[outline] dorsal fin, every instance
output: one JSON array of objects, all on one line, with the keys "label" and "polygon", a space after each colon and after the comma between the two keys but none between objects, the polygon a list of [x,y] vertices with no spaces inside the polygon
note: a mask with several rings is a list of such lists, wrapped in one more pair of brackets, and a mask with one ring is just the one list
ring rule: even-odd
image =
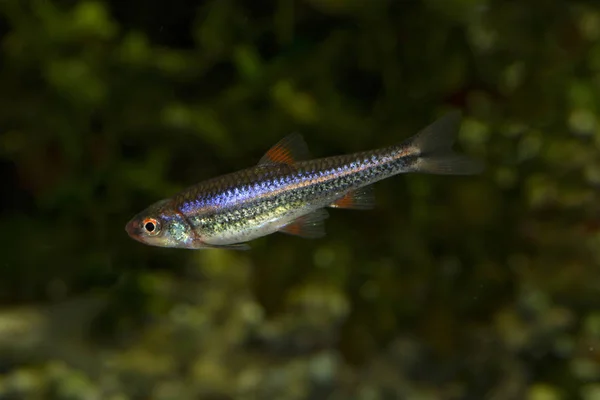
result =
[{"label": "dorsal fin", "polygon": [[289,224],[280,229],[280,232],[305,238],[316,238],[323,237],[325,234],[324,219],[328,218],[328,214],[326,210],[322,209],[318,209],[318,210],[302,216],[293,221]]},{"label": "dorsal fin", "polygon": [[279,142],[269,149],[265,155],[260,160],[258,164],[287,164],[292,165],[301,160],[305,160],[310,158],[308,148],[302,136],[297,133],[292,133],[283,138]]},{"label": "dorsal fin", "polygon": [[375,200],[373,191],[372,186],[366,186],[355,190],[348,193],[331,204],[330,207],[336,208],[351,209],[356,209],[365,210],[374,208]]}]

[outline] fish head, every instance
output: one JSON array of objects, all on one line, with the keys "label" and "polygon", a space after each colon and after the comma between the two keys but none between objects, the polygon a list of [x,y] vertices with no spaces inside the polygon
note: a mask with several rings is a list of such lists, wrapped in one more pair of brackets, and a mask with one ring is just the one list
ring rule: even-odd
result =
[{"label": "fish head", "polygon": [[136,215],[126,224],[125,229],[127,233],[131,238],[147,245],[159,247],[184,248],[192,247],[195,238],[193,230],[182,215],[169,207],[169,200],[162,200],[152,205]]}]

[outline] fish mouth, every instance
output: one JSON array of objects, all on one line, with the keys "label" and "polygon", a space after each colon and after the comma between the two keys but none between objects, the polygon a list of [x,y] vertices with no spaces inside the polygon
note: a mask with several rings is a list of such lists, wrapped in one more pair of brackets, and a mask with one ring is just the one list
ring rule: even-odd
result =
[{"label": "fish mouth", "polygon": [[132,219],[126,224],[125,229],[125,230],[130,237],[135,240],[140,241],[140,233],[136,219]]}]

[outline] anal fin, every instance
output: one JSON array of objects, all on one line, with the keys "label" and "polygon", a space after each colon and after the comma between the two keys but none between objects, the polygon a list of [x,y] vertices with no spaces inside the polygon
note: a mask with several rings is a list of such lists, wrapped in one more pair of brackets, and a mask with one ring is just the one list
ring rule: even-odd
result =
[{"label": "anal fin", "polygon": [[330,207],[335,208],[350,209],[365,210],[374,208],[375,204],[375,199],[372,186],[366,186],[355,190],[348,193],[331,204]]},{"label": "anal fin", "polygon": [[280,232],[305,238],[319,238],[325,236],[325,229],[324,220],[329,217],[327,211],[323,209],[319,209],[308,214],[302,216],[280,229]]}]

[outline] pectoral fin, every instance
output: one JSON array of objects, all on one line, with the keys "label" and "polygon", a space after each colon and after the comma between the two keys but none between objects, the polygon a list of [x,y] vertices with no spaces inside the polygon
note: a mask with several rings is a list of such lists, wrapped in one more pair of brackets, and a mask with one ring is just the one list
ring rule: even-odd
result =
[{"label": "pectoral fin", "polygon": [[249,244],[243,243],[235,243],[237,244],[219,245],[207,245],[204,247],[209,248],[219,249],[236,250],[243,251],[248,250],[251,248]]},{"label": "pectoral fin", "polygon": [[245,243],[237,243],[220,245],[216,244],[210,244],[197,240],[195,240],[190,248],[195,249],[216,249],[239,250],[248,250],[252,247]]}]

